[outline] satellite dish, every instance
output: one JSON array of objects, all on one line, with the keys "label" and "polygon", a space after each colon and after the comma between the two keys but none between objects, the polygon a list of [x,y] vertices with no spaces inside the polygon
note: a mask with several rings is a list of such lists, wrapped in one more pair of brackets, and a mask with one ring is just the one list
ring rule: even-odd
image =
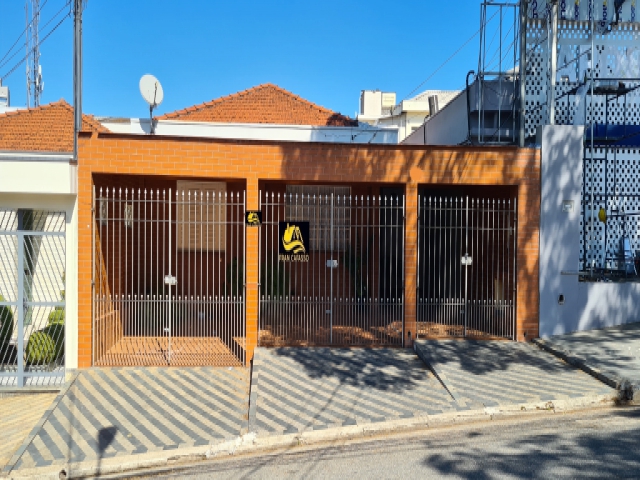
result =
[{"label": "satellite dish", "polygon": [[149,104],[150,116],[150,133],[155,134],[155,122],[153,118],[153,109],[160,105],[163,100],[163,90],[160,82],[152,75],[146,74],[141,77],[139,84],[140,91],[145,101]]},{"label": "satellite dish", "polygon": [[161,85],[154,75],[146,74],[141,77],[139,84],[140,91],[145,101],[149,104],[152,109],[160,105],[163,100],[163,90]]}]

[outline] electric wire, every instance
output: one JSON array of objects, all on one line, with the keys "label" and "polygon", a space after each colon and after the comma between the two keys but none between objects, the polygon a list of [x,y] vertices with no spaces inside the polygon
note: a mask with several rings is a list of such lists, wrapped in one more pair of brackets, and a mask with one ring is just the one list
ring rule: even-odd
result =
[{"label": "electric wire", "polygon": [[[29,27],[31,27],[33,23],[33,18],[42,11],[48,0],[44,0],[43,4],[33,16],[32,19],[22,32],[18,37],[14,43],[9,49],[5,55],[0,59],[0,69],[4,64],[2,63],[15,47],[20,41],[27,31]],[[11,58],[13,58],[14,54]]]},{"label": "electric wire", "polygon": [[[71,13],[68,13],[39,41],[40,45],[46,41],[50,37],[52,33],[60,27],[65,20],[71,16]],[[0,78],[4,79],[8,77],[19,67],[28,59],[31,52],[28,52],[25,56],[14,65],[8,72],[3,75],[0,75]],[[62,9],[61,9],[44,25],[43,29],[53,21],[71,2],[69,0]],[[7,59],[0,67],[1,68],[8,63]],[[12,58],[16,55],[14,54],[11,58]]]},{"label": "electric wire", "polygon": [[407,95],[400,100],[400,103],[410,97],[419,90],[432,78],[463,49],[467,46],[498,13],[498,9],[471,37],[470,37],[450,56],[438,67],[430,75]]}]

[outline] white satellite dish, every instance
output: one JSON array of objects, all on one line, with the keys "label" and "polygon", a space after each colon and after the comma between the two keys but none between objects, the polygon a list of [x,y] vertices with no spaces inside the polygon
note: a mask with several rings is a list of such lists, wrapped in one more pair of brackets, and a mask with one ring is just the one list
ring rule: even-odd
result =
[{"label": "white satellite dish", "polygon": [[155,108],[161,104],[163,100],[163,90],[160,82],[152,75],[146,74],[141,77],[139,84],[140,91],[145,101],[149,104],[151,108]]},{"label": "white satellite dish", "polygon": [[149,104],[150,112],[150,117],[151,133],[155,134],[155,123],[153,117],[153,109],[160,105],[163,100],[163,90],[159,81],[152,74],[145,74],[140,78],[139,86],[141,94],[145,101]]}]

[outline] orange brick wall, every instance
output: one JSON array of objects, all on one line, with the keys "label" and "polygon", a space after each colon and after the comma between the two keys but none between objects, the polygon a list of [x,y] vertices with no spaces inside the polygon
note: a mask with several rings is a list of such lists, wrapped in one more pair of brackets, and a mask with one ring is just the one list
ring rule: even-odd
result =
[{"label": "orange brick wall", "polygon": [[[109,134],[82,135],[79,144],[78,192],[79,223],[79,367],[91,366],[91,297],[92,293],[91,220],[93,175],[108,174],[184,177],[246,182],[248,209],[258,209],[259,185],[267,181],[314,182],[360,184],[369,183],[401,185],[405,187],[406,204],[405,277],[405,330],[415,337],[416,315],[417,223],[418,186],[425,184],[468,185],[509,185],[517,188],[518,207],[517,340],[535,338],[538,334],[538,278],[540,187],[540,159],[538,150],[509,147],[428,147],[396,145],[352,145],[186,139],[151,136],[132,136]],[[247,360],[251,359],[257,340],[258,296],[258,255],[247,255],[246,270],[247,274],[246,305],[247,329]],[[246,252],[258,252],[258,228],[246,230]]]}]

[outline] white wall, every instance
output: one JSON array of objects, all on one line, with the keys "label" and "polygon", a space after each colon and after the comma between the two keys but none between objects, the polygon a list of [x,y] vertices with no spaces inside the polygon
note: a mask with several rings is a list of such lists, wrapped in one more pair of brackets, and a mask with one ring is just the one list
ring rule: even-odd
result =
[{"label": "white wall", "polygon": [[468,136],[467,109],[467,103],[466,92],[464,91],[433,116],[427,119],[424,125],[404,139],[403,144],[420,145],[457,145],[465,141]]},{"label": "white wall", "polygon": [[77,168],[68,162],[73,158],[67,154],[23,154],[0,152],[0,193],[68,194],[77,192]]},{"label": "white wall", "polygon": [[[582,189],[583,126],[544,126],[540,128],[541,158],[542,164],[541,176],[542,186],[541,199],[539,287],[540,295],[540,337],[623,324],[640,320],[640,283],[630,283],[578,282],[580,235],[580,205]],[[573,202],[573,211],[563,212],[563,202]],[[564,295],[564,304],[560,305],[558,301],[559,295]]]},{"label": "white wall", "polygon": [[[363,144],[367,143],[380,144],[398,144],[398,129],[391,127],[386,128],[367,125],[348,127],[259,124],[242,124],[174,121],[162,120],[157,122],[155,135],[206,138],[236,139],[276,141]],[[142,135],[150,133],[150,121],[146,119],[131,119],[129,123],[104,121],[100,122],[113,133],[136,134]]]}]

